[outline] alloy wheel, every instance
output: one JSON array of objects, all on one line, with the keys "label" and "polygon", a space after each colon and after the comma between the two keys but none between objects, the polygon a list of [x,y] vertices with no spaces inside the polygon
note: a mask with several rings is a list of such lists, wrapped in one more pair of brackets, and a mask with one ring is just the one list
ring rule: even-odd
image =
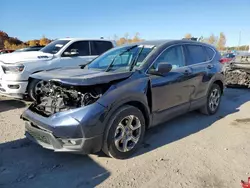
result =
[{"label": "alloy wheel", "polygon": [[140,138],[141,134],[141,123],[138,117],[137,117],[133,115],[128,115],[130,116],[127,116],[120,121],[116,129],[114,137],[115,145],[117,149],[121,152],[127,152],[133,149],[138,142]]},{"label": "alloy wheel", "polygon": [[221,96],[220,91],[216,88],[214,88],[211,93],[209,99],[209,107],[212,112],[216,111],[218,107],[220,102],[220,98]]},{"label": "alloy wheel", "polygon": [[47,83],[48,82],[41,80],[43,81],[39,81],[35,86],[34,91],[35,95],[40,94],[42,92],[42,88],[46,87]]}]

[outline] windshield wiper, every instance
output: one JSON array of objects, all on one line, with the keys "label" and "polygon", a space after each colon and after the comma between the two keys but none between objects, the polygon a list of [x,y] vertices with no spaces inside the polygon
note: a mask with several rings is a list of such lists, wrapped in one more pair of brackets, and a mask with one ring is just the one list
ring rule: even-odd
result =
[{"label": "windshield wiper", "polygon": [[142,47],[139,52],[138,52],[136,56],[133,60],[129,68],[129,71],[132,71],[133,69],[133,68],[138,60],[139,57],[144,48],[144,46],[142,46]]},{"label": "windshield wiper", "polygon": [[83,64],[79,65],[81,69],[83,69],[97,58],[98,56],[94,58],[85,64]]},{"label": "windshield wiper", "polygon": [[119,57],[125,53],[129,51],[138,46],[139,45],[134,45],[136,46],[133,46],[127,49],[119,54],[116,55],[113,59],[109,65],[106,69],[105,72],[108,72],[112,67],[117,57]]}]

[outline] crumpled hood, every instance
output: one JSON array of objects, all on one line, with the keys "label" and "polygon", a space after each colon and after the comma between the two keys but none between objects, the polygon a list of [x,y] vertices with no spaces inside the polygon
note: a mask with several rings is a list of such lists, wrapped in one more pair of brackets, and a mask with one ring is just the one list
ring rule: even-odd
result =
[{"label": "crumpled hood", "polygon": [[2,61],[4,63],[12,64],[20,62],[31,61],[35,61],[40,60],[38,61],[45,60],[49,60],[53,58],[53,54],[46,53],[39,51],[31,51],[29,52],[16,52],[5,54],[0,55],[0,61]]},{"label": "crumpled hood", "polygon": [[47,81],[51,80],[60,82],[64,84],[79,86],[88,85],[100,84],[107,83],[111,81],[128,78],[130,76],[131,76],[132,72],[107,72],[94,70],[77,68],[60,68],[62,69],[58,69],[49,71],[45,71],[34,74],[30,77]]}]

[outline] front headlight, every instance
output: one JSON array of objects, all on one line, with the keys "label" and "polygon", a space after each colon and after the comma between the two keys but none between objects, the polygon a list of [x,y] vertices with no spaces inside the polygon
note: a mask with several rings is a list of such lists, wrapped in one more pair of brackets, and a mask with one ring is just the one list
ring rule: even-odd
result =
[{"label": "front headlight", "polygon": [[18,65],[11,65],[5,66],[7,65],[2,65],[2,68],[5,74],[8,74],[13,73],[11,74],[15,73],[19,73],[23,72],[24,68],[24,65],[20,64]]}]

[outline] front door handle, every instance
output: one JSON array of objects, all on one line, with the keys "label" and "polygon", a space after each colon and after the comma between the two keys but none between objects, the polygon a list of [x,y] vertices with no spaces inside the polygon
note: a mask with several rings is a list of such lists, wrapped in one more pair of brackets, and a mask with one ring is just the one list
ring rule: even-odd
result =
[{"label": "front door handle", "polygon": [[214,66],[211,64],[210,63],[207,67],[208,69],[212,69]]}]

